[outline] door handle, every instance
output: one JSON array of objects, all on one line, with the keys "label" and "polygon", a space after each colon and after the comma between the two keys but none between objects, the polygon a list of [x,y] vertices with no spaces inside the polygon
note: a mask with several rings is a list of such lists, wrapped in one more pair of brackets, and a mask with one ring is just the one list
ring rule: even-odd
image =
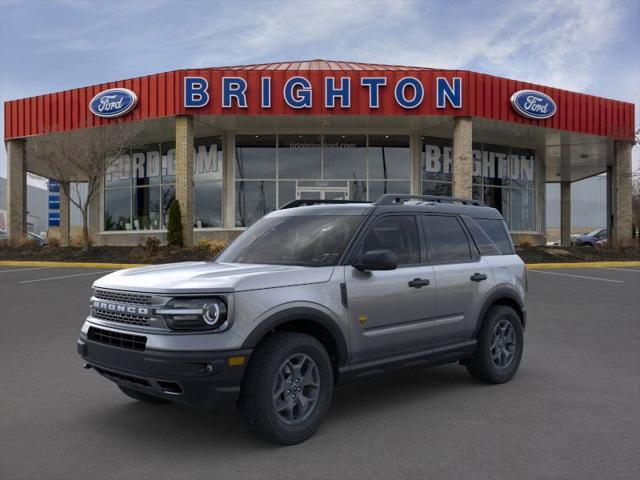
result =
[{"label": "door handle", "polygon": [[487,275],[476,272],[470,278],[471,281],[478,282],[482,281],[487,279]]},{"label": "door handle", "polygon": [[413,280],[408,282],[409,287],[416,288],[420,288],[424,286],[428,286],[431,282],[427,279],[424,279],[416,278]]}]

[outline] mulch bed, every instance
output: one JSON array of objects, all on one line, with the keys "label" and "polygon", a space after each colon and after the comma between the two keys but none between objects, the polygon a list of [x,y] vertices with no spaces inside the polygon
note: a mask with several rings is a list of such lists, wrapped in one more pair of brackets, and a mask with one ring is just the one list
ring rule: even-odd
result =
[{"label": "mulch bed", "polygon": [[[94,246],[86,253],[79,247],[63,247],[50,246],[42,247],[28,246],[16,247],[0,246],[0,260],[47,261],[126,263],[147,263],[154,264],[187,261],[198,261],[211,259],[212,255],[210,250],[201,246],[184,248],[162,246],[154,249],[143,247]],[[517,252],[526,263],[551,263],[605,261],[640,261],[640,247],[623,249],[580,247],[518,247]]]},{"label": "mulch bed", "polygon": [[113,246],[95,246],[90,248],[88,252],[83,252],[81,247],[58,247],[54,246],[36,247],[31,246],[19,247],[13,247],[1,246],[0,251],[0,260],[45,261],[51,261],[113,263],[147,263],[154,264],[187,261],[198,261],[211,259],[212,255],[208,249],[199,247],[180,248],[163,246],[156,249],[151,249],[143,247]]},{"label": "mulch bed", "polygon": [[543,247],[516,247],[518,255],[522,258],[525,263],[561,263],[584,262],[607,261],[640,261],[640,247],[634,247],[622,249],[614,248],[604,248],[582,247],[577,246],[569,247]]}]

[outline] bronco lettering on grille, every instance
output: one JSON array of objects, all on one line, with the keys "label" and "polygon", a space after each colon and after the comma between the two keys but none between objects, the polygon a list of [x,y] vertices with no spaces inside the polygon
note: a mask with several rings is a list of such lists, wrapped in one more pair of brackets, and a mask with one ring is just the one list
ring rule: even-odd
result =
[{"label": "bronco lettering on grille", "polygon": [[149,309],[145,307],[140,307],[125,305],[117,304],[101,301],[96,300],[92,302],[95,309],[108,311],[118,313],[140,315],[149,315]]}]

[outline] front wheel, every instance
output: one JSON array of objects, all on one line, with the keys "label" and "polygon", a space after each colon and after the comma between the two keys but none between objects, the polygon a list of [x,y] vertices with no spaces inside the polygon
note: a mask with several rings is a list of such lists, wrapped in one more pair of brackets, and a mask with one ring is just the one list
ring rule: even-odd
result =
[{"label": "front wheel", "polygon": [[478,336],[476,350],[466,366],[469,373],[475,378],[483,382],[496,384],[505,383],[512,379],[519,367],[523,351],[523,338],[522,327],[519,315],[510,307],[499,305],[491,308],[487,313]]},{"label": "front wheel", "polygon": [[276,332],[264,340],[257,348],[252,357],[244,377],[239,402],[241,416],[252,431],[261,438],[283,445],[288,445],[300,443],[312,436],[321,424],[329,408],[333,390],[333,373],[331,361],[323,345],[313,337],[305,334],[292,332]]}]

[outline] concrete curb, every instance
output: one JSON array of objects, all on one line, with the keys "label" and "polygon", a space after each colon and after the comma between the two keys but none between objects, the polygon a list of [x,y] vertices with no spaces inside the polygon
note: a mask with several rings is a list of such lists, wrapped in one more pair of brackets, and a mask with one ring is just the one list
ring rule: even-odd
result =
[{"label": "concrete curb", "polygon": [[[106,268],[121,269],[142,267],[152,265],[149,264],[111,263],[75,262],[41,261],[22,261],[0,260],[0,267],[42,267],[75,268]],[[617,267],[640,267],[640,261],[608,261],[606,262],[586,262],[564,263],[542,263],[526,264],[527,269],[563,269],[586,268]]]},{"label": "concrete curb", "polygon": [[542,263],[526,264],[527,269],[564,269],[587,268],[619,267],[640,267],[640,261],[604,261],[602,262],[586,262],[564,263]]},{"label": "concrete curb", "polygon": [[113,263],[73,262],[45,261],[22,261],[0,260],[0,267],[6,266],[7,267],[37,267],[72,268],[91,268],[122,269],[149,266],[148,264]]}]

